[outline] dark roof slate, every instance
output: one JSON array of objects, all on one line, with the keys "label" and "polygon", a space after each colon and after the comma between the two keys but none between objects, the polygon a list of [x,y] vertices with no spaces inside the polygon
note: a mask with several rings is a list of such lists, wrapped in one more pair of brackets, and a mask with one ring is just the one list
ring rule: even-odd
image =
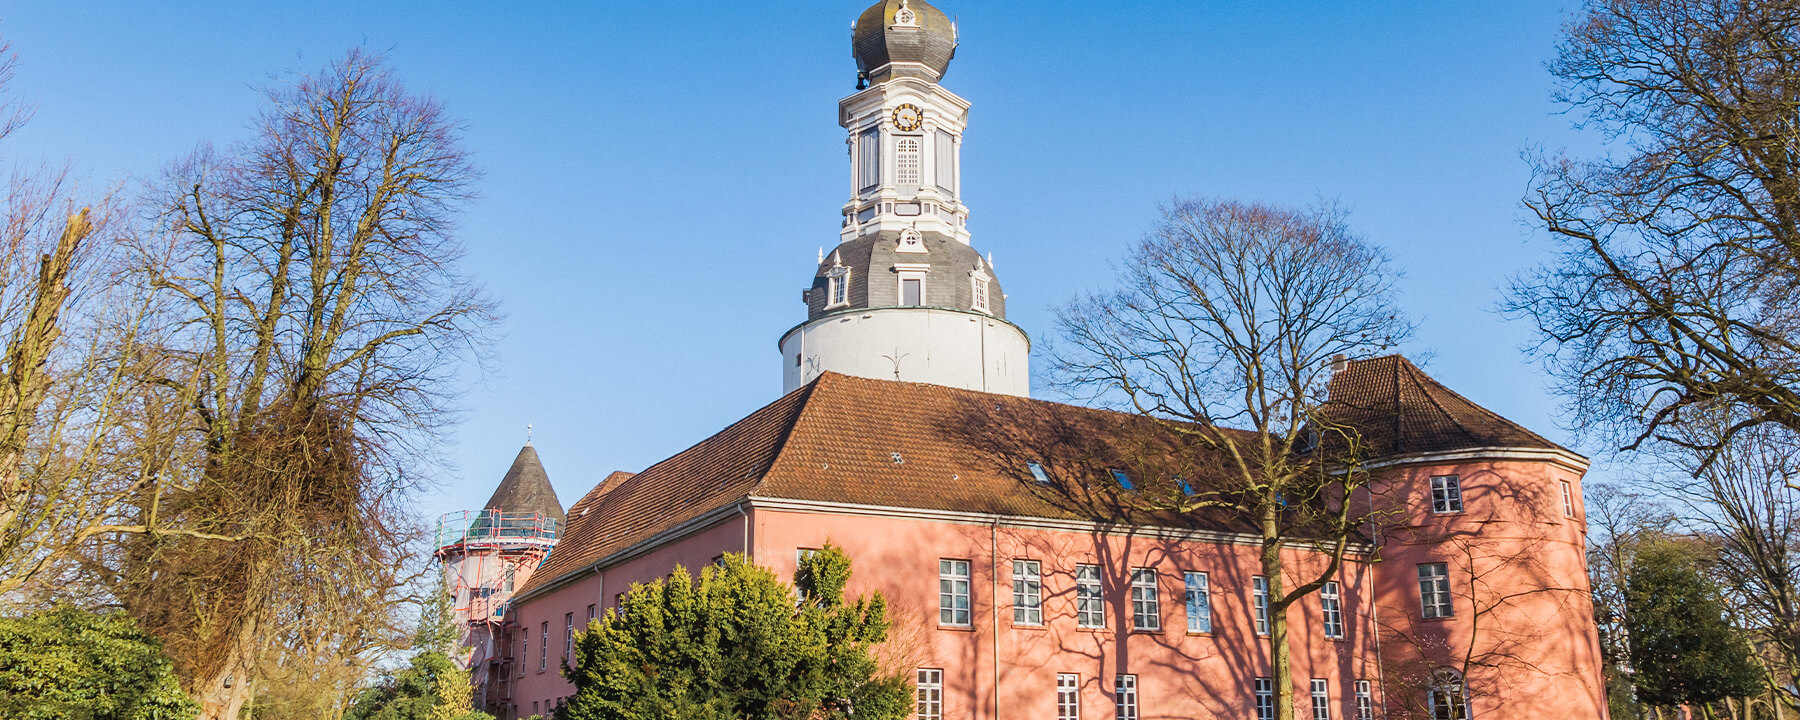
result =
[{"label": "dark roof slate", "polygon": [[483,508],[510,513],[536,513],[557,519],[560,525],[566,519],[564,511],[551,484],[534,447],[528,442],[520,451],[502,480]]}]

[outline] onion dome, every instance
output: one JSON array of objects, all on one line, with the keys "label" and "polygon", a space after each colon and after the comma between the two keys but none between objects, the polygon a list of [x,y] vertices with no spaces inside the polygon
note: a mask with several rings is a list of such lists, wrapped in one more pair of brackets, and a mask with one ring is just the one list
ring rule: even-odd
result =
[{"label": "onion dome", "polygon": [[935,82],[943,77],[957,45],[957,32],[954,22],[941,11],[922,0],[882,0],[863,12],[853,27],[852,48],[859,72],[859,89],[866,82],[880,83],[896,77],[916,77]]}]

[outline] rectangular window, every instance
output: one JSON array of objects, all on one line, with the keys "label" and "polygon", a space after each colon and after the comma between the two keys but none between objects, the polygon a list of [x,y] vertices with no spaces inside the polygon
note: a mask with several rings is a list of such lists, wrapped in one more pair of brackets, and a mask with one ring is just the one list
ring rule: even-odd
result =
[{"label": "rectangular window", "polygon": [[1042,465],[1036,462],[1027,462],[1029,472],[1035,481],[1041,484],[1049,484],[1051,481]]},{"label": "rectangular window", "polygon": [[955,189],[955,137],[949,133],[941,130],[936,132],[934,141],[935,151],[935,183],[937,187],[954,197]]},{"label": "rectangular window", "polygon": [[1072,673],[1057,673],[1056,678],[1056,720],[1081,720],[1081,678]]},{"label": "rectangular window", "polygon": [[1310,685],[1312,710],[1314,720],[1330,720],[1331,716],[1327,680],[1319,678],[1313,678]]},{"label": "rectangular window", "polygon": [[1468,716],[1466,697],[1454,688],[1435,687],[1428,690],[1429,717],[1433,720],[1467,720]]},{"label": "rectangular window", "polygon": [[1259,677],[1254,679],[1254,698],[1256,720],[1276,720],[1273,682],[1271,678]]},{"label": "rectangular window", "polygon": [[565,646],[562,657],[563,660],[566,664],[573,656],[574,613],[567,613],[565,616]]},{"label": "rectangular window", "polygon": [[1138,708],[1137,675],[1121,674],[1116,677],[1115,684],[1116,720],[1139,720]]},{"label": "rectangular window", "polygon": [[1421,600],[1422,614],[1424,618],[1436,618],[1451,617],[1453,613],[1449,582],[1446,563],[1426,563],[1417,565]]},{"label": "rectangular window", "polygon": [[1122,490],[1134,490],[1134,485],[1127,473],[1122,470],[1115,469],[1108,470],[1112,477]]},{"label": "rectangular window", "polygon": [[1356,680],[1355,685],[1356,720],[1373,720],[1373,709],[1371,683],[1367,680]]},{"label": "rectangular window", "polygon": [[1433,513],[1451,513],[1463,511],[1463,501],[1460,486],[1459,476],[1435,476],[1431,478],[1432,502]]},{"label": "rectangular window", "polygon": [[1333,639],[1341,639],[1344,635],[1344,629],[1341,598],[1339,584],[1335,581],[1327,581],[1321,588],[1320,595],[1322,610],[1322,624],[1325,637]]},{"label": "rectangular window", "polygon": [[1185,574],[1187,629],[1189,633],[1211,633],[1212,629],[1208,576],[1204,573],[1190,572]]},{"label": "rectangular window", "polygon": [[896,142],[897,170],[897,184],[905,186],[916,186],[920,184],[921,172],[921,140],[916,137],[901,137]]},{"label": "rectangular window", "polygon": [[971,624],[970,603],[970,562],[966,560],[940,559],[940,624],[954,626],[967,626]]},{"label": "rectangular window", "polygon": [[1132,570],[1131,593],[1133,616],[1133,629],[1152,631],[1160,629],[1160,610],[1156,571],[1148,568],[1136,568]]},{"label": "rectangular window", "polygon": [[587,607],[586,618],[589,623],[595,620],[597,616],[597,604],[589,604]]},{"label": "rectangular window", "polygon": [[980,277],[972,278],[972,308],[977,311],[982,312],[990,312],[988,297],[988,280]]},{"label": "rectangular window", "polygon": [[901,278],[901,306],[920,306],[923,302],[923,278]]},{"label": "rectangular window", "polygon": [[943,671],[939,669],[922,668],[917,670],[917,720],[942,720],[943,685]]},{"label": "rectangular window", "polygon": [[[798,548],[796,551],[796,574],[806,559],[819,552],[819,549],[805,548]],[[803,603],[808,599],[807,594],[803,588],[796,582],[793,588],[795,595],[799,602]]]},{"label": "rectangular window", "polygon": [[1561,491],[1565,517],[1575,517],[1575,512],[1571,482],[1566,481],[1561,481]]},{"label": "rectangular window", "polygon": [[520,671],[520,676],[524,675],[529,655],[529,632],[527,628],[522,634],[520,655],[518,659],[518,664]]},{"label": "rectangular window", "polygon": [[828,272],[828,306],[842,305],[848,303],[849,270],[841,268],[834,268]]},{"label": "rectangular window", "polygon": [[541,637],[540,654],[538,670],[542,671],[547,669],[548,629],[549,625],[548,621],[544,621],[541,625]]},{"label": "rectangular window", "polygon": [[1084,628],[1105,628],[1105,619],[1100,569],[1095,565],[1078,565],[1076,569],[1076,592],[1078,626]]},{"label": "rectangular window", "polygon": [[1043,625],[1042,606],[1042,587],[1039,561],[1013,560],[1013,623],[1023,625]]},{"label": "rectangular window", "polygon": [[879,130],[872,128],[858,135],[857,140],[857,184],[859,191],[868,191],[878,186],[881,180],[880,171],[880,153]]},{"label": "rectangular window", "polygon": [[1266,635],[1270,634],[1269,611],[1269,587],[1266,576],[1253,576],[1253,604],[1255,615],[1255,631],[1257,635]]}]

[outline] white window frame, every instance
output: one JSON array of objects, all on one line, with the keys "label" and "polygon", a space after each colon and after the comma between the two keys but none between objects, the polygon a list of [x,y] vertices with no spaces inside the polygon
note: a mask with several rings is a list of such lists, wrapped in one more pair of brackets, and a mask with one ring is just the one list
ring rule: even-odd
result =
[{"label": "white window frame", "polygon": [[1032,560],[1014,559],[1012,564],[1013,578],[1013,623],[1017,625],[1038,626],[1043,625],[1042,601],[1042,584],[1041,565],[1039,561]]},{"label": "white window frame", "polygon": [[1572,483],[1566,480],[1561,482],[1561,492],[1565,517],[1571,518],[1575,517],[1575,509],[1574,505]]},{"label": "white window frame", "polygon": [[974,275],[971,279],[972,302],[971,306],[973,310],[984,313],[991,313],[989,298],[989,282],[988,278]]},{"label": "white window frame", "polygon": [[940,626],[960,627],[970,627],[972,622],[971,583],[971,561],[964,559],[941,558],[940,562],[939,622]]},{"label": "white window frame", "polygon": [[1274,687],[1272,678],[1264,677],[1256,677],[1253,684],[1255,720],[1276,720],[1275,706]]},{"label": "white window frame", "polygon": [[943,720],[943,670],[936,668],[919,668],[916,674],[916,720]]},{"label": "white window frame", "polygon": [[541,622],[541,633],[540,662],[538,668],[539,673],[545,671],[547,666],[548,630],[549,624],[547,620]]},{"label": "white window frame", "polygon": [[916,187],[922,184],[923,170],[922,150],[923,144],[922,139],[915,135],[896,136],[895,149],[896,186]]},{"label": "white window frame", "polygon": [[881,160],[881,133],[878,127],[870,127],[857,134],[854,147],[855,156],[857,193],[862,194],[879,188],[882,183]]},{"label": "white window frame", "polygon": [[1427,701],[1428,717],[1432,720],[1467,720],[1469,716],[1468,709],[1468,695],[1466,681],[1461,673],[1452,668],[1439,668],[1431,673],[1431,683],[1427,691]]},{"label": "white window frame", "polygon": [[1422,617],[1429,619],[1454,617],[1454,604],[1451,594],[1447,563],[1418,563],[1417,568],[1419,581]]},{"label": "white window frame", "polygon": [[1252,581],[1255,633],[1259,636],[1268,636],[1270,632],[1269,597],[1269,585],[1266,576],[1253,576]]},{"label": "white window frame", "polygon": [[1331,720],[1331,706],[1327,679],[1313,677],[1310,681],[1310,691],[1313,716],[1314,720]]},{"label": "white window frame", "polygon": [[1131,577],[1132,631],[1161,631],[1160,612],[1160,603],[1157,572],[1154,568],[1133,568]]},{"label": "white window frame", "polygon": [[1210,587],[1208,575],[1203,572],[1186,572],[1184,576],[1186,619],[1187,631],[1191,633],[1208,634],[1212,633],[1212,618],[1210,598]]},{"label": "white window frame", "polygon": [[1137,674],[1120,674],[1115,677],[1115,720],[1139,720],[1138,691]]},{"label": "white window frame", "polygon": [[1106,625],[1106,617],[1102,576],[1098,565],[1083,564],[1076,567],[1076,595],[1078,627],[1089,629],[1104,629]]},{"label": "white window frame", "polygon": [[849,268],[842,266],[836,266],[827,271],[827,283],[826,308],[836,307],[848,304],[848,292],[851,275]]},{"label": "white window frame", "polygon": [[[801,564],[809,557],[821,551],[817,548],[803,548],[796,548],[795,559],[796,557],[795,575],[797,577]],[[793,586],[793,591],[798,603],[805,603],[809,598],[804,589],[796,582]]]},{"label": "white window frame", "polygon": [[1035,481],[1041,484],[1050,484],[1051,480],[1043,466],[1039,463],[1035,462],[1028,462],[1027,467],[1029,472]]},{"label": "white window frame", "polygon": [[1373,720],[1373,707],[1371,682],[1367,680],[1355,680],[1356,720]]},{"label": "white window frame", "polygon": [[573,658],[573,652],[574,612],[565,613],[565,647],[562,659],[564,663],[570,662]]},{"label": "white window frame", "polygon": [[1433,514],[1452,514],[1464,512],[1464,501],[1459,475],[1442,475],[1430,477],[1431,491],[1431,505]]},{"label": "white window frame", "polygon": [[1342,609],[1342,598],[1339,583],[1335,581],[1327,581],[1321,586],[1320,595],[1322,618],[1322,628],[1325,637],[1331,639],[1342,639],[1345,633]]},{"label": "white window frame", "polygon": [[[896,285],[896,307],[929,307],[927,273],[920,270],[902,270],[897,272]],[[917,305],[907,305],[904,289],[908,280],[916,280],[919,284],[919,301]]]},{"label": "white window frame", "polygon": [[1080,720],[1079,675],[1070,673],[1059,673],[1056,677],[1056,696],[1057,720]]}]

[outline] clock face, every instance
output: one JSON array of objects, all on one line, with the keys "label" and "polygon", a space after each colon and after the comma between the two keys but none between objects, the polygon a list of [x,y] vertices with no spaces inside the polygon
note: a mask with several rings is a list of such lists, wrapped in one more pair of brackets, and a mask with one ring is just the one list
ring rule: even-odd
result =
[{"label": "clock face", "polygon": [[915,105],[909,103],[897,106],[892,112],[892,122],[897,129],[903,131],[912,131],[921,127],[923,119],[923,111]]}]

